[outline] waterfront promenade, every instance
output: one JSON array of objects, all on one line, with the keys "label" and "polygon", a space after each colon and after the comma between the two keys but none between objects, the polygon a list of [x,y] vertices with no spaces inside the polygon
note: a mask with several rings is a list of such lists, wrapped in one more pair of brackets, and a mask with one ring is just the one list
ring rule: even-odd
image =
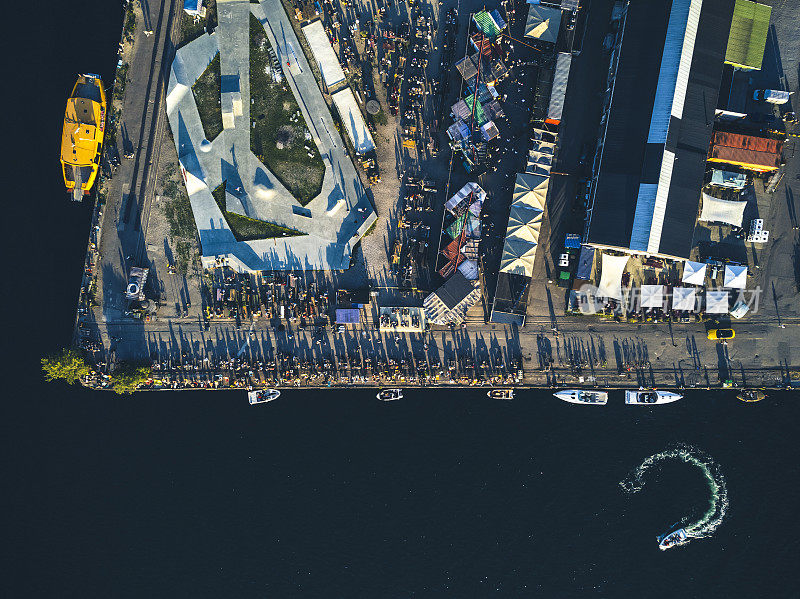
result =
[{"label": "waterfront promenade", "polygon": [[[219,363],[237,359],[245,372],[283,356],[300,363],[331,364],[331,384],[379,385],[392,381],[405,384],[513,384],[522,386],[697,387],[722,387],[727,380],[738,386],[784,387],[800,377],[800,369],[795,366],[800,350],[800,335],[792,334],[800,324],[795,318],[781,327],[771,322],[751,323],[740,327],[737,338],[726,345],[710,341],[698,324],[632,324],[564,318],[557,321],[557,334],[550,321],[532,322],[519,331],[496,325],[468,325],[464,328],[435,330],[424,334],[381,333],[369,325],[338,331],[299,330],[290,324],[277,331],[263,318],[237,328],[234,323],[214,322],[207,329],[198,322],[175,320],[167,322],[117,324],[110,328],[112,336],[111,353],[115,359],[172,365],[176,373],[195,371],[180,368],[180,364],[199,365],[198,370],[222,372]],[[282,376],[281,384],[315,385],[324,383],[321,379]],[[375,370],[395,375],[361,380],[365,370],[356,370],[371,361]],[[518,381],[515,376],[521,364],[522,376]]]}]

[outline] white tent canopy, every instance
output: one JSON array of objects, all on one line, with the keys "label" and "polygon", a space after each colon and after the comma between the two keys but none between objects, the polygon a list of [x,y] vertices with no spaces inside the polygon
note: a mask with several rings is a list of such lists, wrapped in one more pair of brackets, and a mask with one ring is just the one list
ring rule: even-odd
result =
[{"label": "white tent canopy", "polygon": [[641,307],[655,308],[663,306],[663,300],[664,296],[663,291],[663,285],[641,285],[640,295]]},{"label": "white tent canopy", "polygon": [[705,277],[707,265],[706,263],[695,262],[691,261],[685,261],[683,271],[682,282],[697,285],[703,285],[705,281]]},{"label": "white tent canopy", "polygon": [[506,238],[501,259],[500,271],[515,274],[524,275],[528,277],[532,276],[534,262],[536,250],[536,245],[517,238]]},{"label": "white tent canopy", "polygon": [[714,314],[723,314],[728,312],[728,291],[706,291],[706,312]]},{"label": "white tent canopy", "polygon": [[446,202],[445,206],[448,211],[452,212],[467,198],[473,193],[472,202],[480,202],[481,206],[486,197],[486,193],[476,182],[468,182],[455,194]]},{"label": "white tent canopy", "polygon": [[327,87],[333,86],[345,80],[345,76],[337,57],[324,30],[322,22],[318,20],[302,28],[302,30],[307,40],[314,58],[317,62],[324,82]]},{"label": "white tent canopy", "polygon": [[608,254],[602,254],[602,267],[601,280],[598,289],[597,296],[604,297],[622,300],[622,293],[621,284],[623,272],[630,256],[615,256]]},{"label": "white tent canopy", "polygon": [[744,211],[747,201],[735,201],[719,199],[704,193],[702,194],[703,204],[701,214],[698,220],[709,222],[720,222],[730,224],[738,227],[742,226]]},{"label": "white tent canopy", "polygon": [[512,203],[515,204],[523,203],[533,208],[543,211],[544,209],[549,183],[549,177],[545,176],[522,173],[517,173],[516,178],[515,185],[512,197]]},{"label": "white tent canopy", "polygon": [[356,101],[352,90],[349,87],[331,96],[341,119],[357,153],[365,153],[375,148],[373,139],[367,127],[360,109]]},{"label": "white tent canopy", "polygon": [[509,218],[506,236],[510,239],[517,238],[537,246],[541,224],[541,213],[526,206],[512,205]]},{"label": "white tent canopy", "polygon": [[726,265],[724,272],[724,281],[723,286],[728,288],[741,289],[745,289],[747,278],[747,267],[734,265]]},{"label": "white tent canopy", "polygon": [[557,39],[560,27],[561,17],[561,12],[560,8],[550,7],[539,5],[529,5],[527,19],[524,36],[542,41],[555,43]]},{"label": "white tent canopy", "polygon": [[674,287],[672,293],[672,310],[694,311],[696,306],[696,288],[692,287]]}]

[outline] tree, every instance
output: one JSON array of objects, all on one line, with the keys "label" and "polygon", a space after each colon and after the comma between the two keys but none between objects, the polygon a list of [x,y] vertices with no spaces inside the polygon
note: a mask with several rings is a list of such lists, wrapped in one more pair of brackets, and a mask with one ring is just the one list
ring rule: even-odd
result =
[{"label": "tree", "polygon": [[137,390],[139,386],[147,380],[150,376],[150,367],[123,363],[115,368],[111,376],[113,390],[118,394],[130,394]]},{"label": "tree", "polygon": [[45,379],[49,381],[63,380],[69,384],[79,383],[83,378],[89,374],[90,369],[80,352],[73,348],[64,349],[57,353],[42,358],[41,362],[44,373]]}]

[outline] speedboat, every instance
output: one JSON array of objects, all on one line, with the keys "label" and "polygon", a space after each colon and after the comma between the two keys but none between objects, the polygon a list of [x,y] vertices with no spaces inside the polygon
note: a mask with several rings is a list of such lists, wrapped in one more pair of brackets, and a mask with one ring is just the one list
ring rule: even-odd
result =
[{"label": "speedboat", "polygon": [[625,400],[626,404],[648,405],[663,404],[670,403],[682,399],[683,395],[671,392],[656,390],[637,390],[639,391],[625,390]]},{"label": "speedboat", "polygon": [[744,402],[757,402],[762,400],[766,397],[766,393],[763,390],[757,389],[753,390],[744,390],[737,395],[738,399]]},{"label": "speedboat", "polygon": [[265,403],[277,399],[281,393],[278,389],[269,389],[257,390],[248,392],[248,397],[250,405]]},{"label": "speedboat", "polygon": [[686,533],[685,529],[681,528],[668,534],[658,537],[659,547],[660,550],[664,551],[670,548],[688,543],[690,539],[689,535]]},{"label": "speedboat", "polygon": [[579,390],[564,390],[554,393],[554,396],[566,402],[578,404],[591,404],[604,405],[607,403],[608,393],[603,391]]},{"label": "speedboat", "polygon": [[487,392],[487,396],[492,399],[503,400],[510,400],[514,398],[514,390],[510,388],[503,388],[499,389],[493,389]]},{"label": "speedboat", "polygon": [[396,388],[389,389],[384,389],[379,392],[376,396],[378,400],[383,401],[389,401],[398,400],[403,398],[403,393],[402,389]]}]

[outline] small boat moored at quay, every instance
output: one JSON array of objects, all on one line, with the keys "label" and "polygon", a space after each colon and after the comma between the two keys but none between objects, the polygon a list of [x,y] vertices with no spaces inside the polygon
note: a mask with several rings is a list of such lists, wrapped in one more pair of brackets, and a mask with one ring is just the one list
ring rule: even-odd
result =
[{"label": "small boat moored at quay", "polygon": [[668,534],[658,537],[659,547],[660,550],[664,551],[670,548],[688,543],[690,539],[689,535],[686,533],[685,529],[681,528]]},{"label": "small boat moored at quay", "polygon": [[766,398],[766,394],[763,390],[759,389],[753,390],[744,390],[737,394],[737,398],[741,401],[749,403],[753,402],[757,402],[762,400]]},{"label": "small boat moored at quay", "polygon": [[269,389],[257,390],[248,392],[248,397],[250,405],[265,403],[277,399],[281,393],[278,389]]},{"label": "small boat moored at quay", "polygon": [[379,401],[389,401],[398,400],[403,398],[403,390],[398,388],[392,388],[388,389],[384,389],[379,392],[376,397]]},{"label": "small boat moored at quay", "polygon": [[60,158],[65,186],[73,200],[80,201],[84,195],[88,195],[94,184],[98,173],[106,120],[106,97],[102,82],[97,74],[80,74],[67,102],[63,125]]},{"label": "small boat moored at quay", "polygon": [[626,404],[644,405],[653,405],[670,403],[682,399],[683,395],[677,393],[657,390],[637,390],[639,391],[625,390],[625,400]]},{"label": "small boat moored at quay", "polygon": [[606,405],[608,397],[608,393],[603,391],[581,390],[562,390],[553,394],[555,397],[569,403],[582,404]]},{"label": "small boat moored at quay", "polygon": [[510,400],[514,398],[514,390],[510,388],[505,388],[501,389],[493,389],[487,392],[487,396],[492,399],[503,400]]}]

